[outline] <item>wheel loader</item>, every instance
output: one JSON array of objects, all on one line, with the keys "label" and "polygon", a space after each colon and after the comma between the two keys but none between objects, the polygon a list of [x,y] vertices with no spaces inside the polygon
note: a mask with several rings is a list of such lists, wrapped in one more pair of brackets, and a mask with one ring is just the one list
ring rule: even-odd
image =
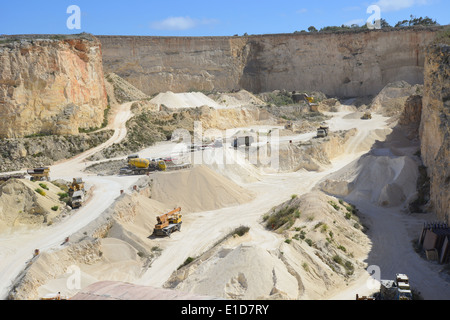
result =
[{"label": "wheel loader", "polygon": [[175,231],[181,231],[182,217],[181,213],[181,208],[179,207],[169,212],[158,216],[157,217],[157,223],[154,228],[153,234],[156,236],[170,236],[171,233]]}]

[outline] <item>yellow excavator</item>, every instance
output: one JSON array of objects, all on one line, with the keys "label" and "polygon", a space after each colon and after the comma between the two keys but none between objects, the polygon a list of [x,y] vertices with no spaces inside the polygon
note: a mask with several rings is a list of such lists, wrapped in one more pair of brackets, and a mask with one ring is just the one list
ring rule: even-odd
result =
[{"label": "yellow excavator", "polygon": [[181,231],[182,217],[181,208],[179,207],[169,212],[158,216],[157,217],[157,224],[155,225],[153,234],[157,236],[169,236],[174,231]]}]

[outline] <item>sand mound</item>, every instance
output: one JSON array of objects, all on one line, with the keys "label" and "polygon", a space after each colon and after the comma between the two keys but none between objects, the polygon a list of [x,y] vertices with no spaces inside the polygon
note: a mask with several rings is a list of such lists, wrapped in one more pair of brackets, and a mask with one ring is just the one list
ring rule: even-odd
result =
[{"label": "sand mound", "polygon": [[[28,294],[35,295],[22,298],[33,299],[57,292],[69,297],[74,295],[79,289],[101,280],[132,281],[136,279],[139,275],[142,267],[142,262],[135,249],[122,240],[110,238],[106,238],[93,242],[83,242],[52,253],[43,253],[26,274],[25,279],[29,279],[29,281],[22,281],[22,290],[17,290],[21,295]],[[24,290],[28,286],[34,286],[33,290]],[[80,278],[75,280],[75,271]]]},{"label": "sand mound", "polygon": [[222,175],[239,184],[242,183],[249,183],[259,181],[261,180],[261,171],[247,160],[243,155],[236,151],[228,148],[217,148],[215,149],[207,149],[203,151],[202,157],[204,165],[205,165]]},{"label": "sand mound", "polygon": [[114,73],[110,73],[105,76],[106,82],[108,85],[111,84],[113,88],[113,97],[118,103],[123,103],[136,100],[146,99],[149,97],[138,89],[125,80],[120,77]]},{"label": "sand mound", "polygon": [[[51,222],[55,218],[63,211],[65,204],[59,201],[58,193],[63,191],[49,182],[34,182],[24,179],[17,180],[11,179],[0,186],[0,232],[10,228],[31,227],[39,227]],[[39,194],[35,191],[38,189],[45,193]],[[44,185],[47,189],[43,188]]]},{"label": "sand mound", "polygon": [[174,207],[181,206],[183,210],[191,212],[214,210],[224,207],[237,205],[245,203],[253,199],[254,195],[230,180],[204,165],[200,165],[191,169],[172,172],[168,172],[158,173],[153,176],[153,184],[151,192],[152,199],[159,201],[169,206]]},{"label": "sand mound", "polygon": [[78,294],[71,298],[71,300],[215,300],[215,297],[211,297],[189,294],[172,290],[136,285],[128,283],[112,281],[101,281],[95,283],[84,289]]},{"label": "sand mound", "polygon": [[165,105],[166,107],[175,109],[182,108],[193,108],[197,107],[206,106],[211,107],[217,109],[225,107],[212,99],[208,97],[202,93],[198,92],[180,93],[174,93],[169,91],[167,92],[158,94],[155,98],[153,98],[150,102],[157,105]]},{"label": "sand mound", "polygon": [[275,294],[281,295],[286,299],[295,299],[298,295],[298,286],[297,279],[289,273],[282,261],[276,256],[272,254],[265,249],[258,246],[239,245],[237,248],[223,248],[191,273],[187,279],[180,283],[175,289],[187,292],[236,300],[269,298]]},{"label": "sand mound", "polygon": [[408,97],[417,93],[420,92],[422,85],[411,85],[405,81],[398,81],[389,84],[384,87],[376,97],[372,101],[370,109],[388,116],[399,114],[403,111],[405,103]]},{"label": "sand mound", "polygon": [[[368,239],[356,224],[356,220],[347,218],[343,212],[347,203],[340,204],[335,198],[316,191],[289,200],[272,209],[265,223],[272,224],[274,220],[286,218],[281,212],[292,212],[292,227],[288,226],[291,219],[287,219],[269,233],[271,242],[270,249],[261,245],[260,235],[261,229],[252,227],[245,236],[232,236],[209,250],[187,265],[175,271],[163,287],[199,294],[236,300],[245,299],[321,299],[331,287],[345,286],[345,280],[362,270],[363,264],[359,261],[365,258]],[[339,211],[330,205],[330,201],[335,201]],[[337,262],[333,260],[338,254],[341,259]]]},{"label": "sand mound", "polygon": [[404,156],[396,156],[366,154],[358,160],[345,167],[332,175],[325,181],[319,185],[325,192],[336,195],[343,196],[351,202],[368,201],[378,205],[390,207],[402,205],[414,195],[416,191],[416,183],[418,175],[417,165],[411,158]]},{"label": "sand mound", "polygon": [[157,216],[173,209],[155,200],[147,198],[146,196],[135,194],[130,198],[125,198],[121,205],[117,206],[115,210],[119,215],[114,219],[114,223],[108,233],[108,237],[111,237],[123,240],[130,244],[140,252],[148,255],[152,255],[151,248],[154,246],[148,238],[153,232],[154,227],[157,222]]},{"label": "sand mound", "polygon": [[249,92],[245,90],[240,90],[239,92],[231,93],[225,93],[218,95],[215,99],[217,102],[228,107],[239,107],[252,105],[261,106],[266,105],[266,103]]}]

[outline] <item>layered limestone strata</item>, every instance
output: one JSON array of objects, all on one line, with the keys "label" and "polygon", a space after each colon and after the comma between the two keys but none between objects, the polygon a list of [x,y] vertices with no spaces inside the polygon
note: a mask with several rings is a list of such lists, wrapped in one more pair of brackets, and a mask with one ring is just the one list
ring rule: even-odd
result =
[{"label": "layered limestone strata", "polygon": [[104,113],[108,103],[105,87],[102,60],[101,44],[96,38],[89,35],[77,36],[12,36],[0,37],[0,119],[0,137],[20,137],[36,134],[78,134],[79,127],[85,129],[100,127],[103,121]]},{"label": "layered limestone strata", "polygon": [[440,27],[425,28],[388,29],[352,32],[280,34],[239,37],[171,37],[97,36],[102,44],[105,71],[115,73],[148,95],[168,91],[176,92],[197,91],[227,91],[243,89],[256,93],[271,91],[278,89],[316,91],[320,91],[329,96],[352,97],[377,94],[388,83],[403,80],[411,84],[423,84],[424,49],[433,39]]},{"label": "layered limestone strata", "polygon": [[421,155],[424,163],[428,170],[431,185],[430,190],[430,195],[432,207],[440,220],[450,222],[450,170],[449,166],[450,152],[450,128],[449,124],[450,112],[450,45],[433,45],[428,48],[426,53],[424,83],[424,92],[420,130],[421,148]]}]

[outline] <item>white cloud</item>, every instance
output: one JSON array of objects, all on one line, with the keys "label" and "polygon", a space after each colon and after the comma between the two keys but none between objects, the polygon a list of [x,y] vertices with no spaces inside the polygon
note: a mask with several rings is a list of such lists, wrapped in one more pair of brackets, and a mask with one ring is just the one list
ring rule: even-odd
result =
[{"label": "white cloud", "polygon": [[201,25],[205,25],[212,24],[217,22],[217,20],[211,19],[193,19],[187,16],[185,17],[170,17],[161,21],[152,22],[151,26],[153,29],[164,30],[185,30],[194,28]]},{"label": "white cloud", "polygon": [[304,8],[297,10],[296,13],[301,14],[308,12],[308,9]]},{"label": "white cloud", "polygon": [[382,12],[397,11],[408,8],[418,5],[423,5],[427,4],[431,1],[429,0],[380,0],[375,3],[374,4],[379,6]]}]

